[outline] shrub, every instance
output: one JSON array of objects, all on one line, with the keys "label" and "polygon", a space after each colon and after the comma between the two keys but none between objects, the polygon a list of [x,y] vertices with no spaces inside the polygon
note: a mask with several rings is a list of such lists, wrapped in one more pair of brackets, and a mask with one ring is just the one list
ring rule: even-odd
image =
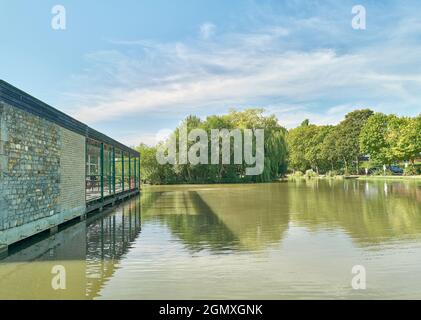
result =
[{"label": "shrub", "polygon": [[305,174],[306,178],[308,178],[317,177],[317,173],[315,172],[311,169],[308,170],[307,169]]},{"label": "shrub", "polygon": [[302,172],[298,170],[299,171],[295,171],[293,174],[294,177],[302,177],[304,175],[303,172]]},{"label": "shrub", "polygon": [[391,176],[395,174],[390,170],[388,169],[387,168],[385,172],[382,167],[378,167],[371,171],[370,174],[374,176]]},{"label": "shrub", "polygon": [[331,170],[327,172],[326,175],[328,177],[335,177],[339,175],[341,175],[339,171],[335,170]]},{"label": "shrub", "polygon": [[404,169],[404,171],[403,175],[407,176],[411,176],[420,175],[421,173],[421,169],[418,167],[411,165]]}]

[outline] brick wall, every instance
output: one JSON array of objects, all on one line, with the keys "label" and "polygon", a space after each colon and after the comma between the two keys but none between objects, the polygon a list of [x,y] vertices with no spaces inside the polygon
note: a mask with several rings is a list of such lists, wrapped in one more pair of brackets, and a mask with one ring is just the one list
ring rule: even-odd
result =
[{"label": "brick wall", "polygon": [[85,210],[85,141],[85,137],[64,128],[60,128],[61,136],[60,163],[60,191],[59,204],[60,212],[79,215],[83,214]]},{"label": "brick wall", "polygon": [[84,181],[85,177],[84,161],[85,157],[85,138],[46,120],[28,113],[4,103],[0,101],[0,244],[10,244],[61,223],[76,216],[83,214],[85,209]]}]

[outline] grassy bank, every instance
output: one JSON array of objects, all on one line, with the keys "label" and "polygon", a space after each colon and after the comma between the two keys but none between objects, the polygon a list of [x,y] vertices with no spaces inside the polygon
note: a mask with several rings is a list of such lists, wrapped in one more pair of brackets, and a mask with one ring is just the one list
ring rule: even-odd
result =
[{"label": "grassy bank", "polygon": [[413,176],[366,176],[362,175],[364,176],[358,176],[358,179],[363,180],[406,180],[410,181],[417,180],[421,180],[421,175]]},{"label": "grassy bank", "polygon": [[321,175],[317,176],[308,176],[304,175],[300,176],[292,175],[288,175],[288,179],[349,179],[370,180],[401,180],[408,181],[421,180],[421,175],[413,176],[376,176],[356,175],[352,175],[346,176],[342,175],[332,176]]}]

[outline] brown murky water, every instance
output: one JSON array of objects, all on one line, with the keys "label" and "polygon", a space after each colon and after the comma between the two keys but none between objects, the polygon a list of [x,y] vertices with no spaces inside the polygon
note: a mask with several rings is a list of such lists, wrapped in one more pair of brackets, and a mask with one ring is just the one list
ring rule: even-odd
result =
[{"label": "brown murky water", "polygon": [[[144,188],[142,195],[111,210],[65,228],[53,237],[42,237],[13,249],[9,257],[0,261],[0,298],[73,299],[275,299],[335,298],[358,299],[398,298],[421,299],[421,182],[412,182],[300,180],[283,183],[243,185],[154,186]],[[366,290],[354,290],[350,284],[354,275],[351,271],[354,265],[362,265],[366,271]],[[53,290],[58,276],[52,272],[55,265],[65,271],[61,275],[63,289]]]}]

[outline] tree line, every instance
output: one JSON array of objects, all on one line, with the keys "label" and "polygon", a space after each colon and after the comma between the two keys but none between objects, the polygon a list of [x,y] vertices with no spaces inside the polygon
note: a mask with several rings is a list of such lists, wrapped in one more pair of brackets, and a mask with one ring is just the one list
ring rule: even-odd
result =
[{"label": "tree line", "polygon": [[[302,172],[311,170],[318,174],[323,173],[334,174],[358,174],[365,173],[365,168],[377,168],[381,166],[389,167],[394,164],[409,163],[406,169],[406,174],[417,174],[419,169],[415,168],[415,160],[420,156],[421,148],[421,115],[414,117],[399,117],[395,115],[388,115],[381,113],[375,113],[370,109],[354,110],[347,114],[344,120],[335,126],[327,125],[318,126],[310,123],[307,119],[299,126],[289,131],[287,137],[289,165],[290,170]],[[360,165],[363,159],[364,168]]]},{"label": "tree line", "polygon": [[[190,164],[176,165],[169,164],[161,165],[156,158],[157,149],[164,141],[153,147],[142,144],[136,148],[141,154],[141,173],[143,181],[154,184],[214,183],[232,183],[265,182],[276,180],[290,172],[303,174],[310,170],[315,174],[341,175],[346,174],[363,174],[368,167],[388,166],[405,162],[410,163],[405,174],[420,174],[419,167],[415,167],[415,161],[421,154],[421,115],[414,117],[401,117],[374,112],[368,109],[355,110],[347,114],[342,122],[336,125],[316,125],[304,120],[299,127],[288,130],[281,126],[275,115],[265,116],[263,109],[248,109],[243,111],[231,111],[225,115],[212,115],[203,120],[196,116],[190,115],[172,132],[177,138],[182,127],[186,126],[189,131],[198,128],[205,130],[210,135],[210,129],[264,129],[264,172],[257,176],[249,176],[245,175],[246,164],[233,164],[234,153],[233,144],[231,144],[231,164],[194,165]],[[195,142],[191,140],[189,147]]]}]

